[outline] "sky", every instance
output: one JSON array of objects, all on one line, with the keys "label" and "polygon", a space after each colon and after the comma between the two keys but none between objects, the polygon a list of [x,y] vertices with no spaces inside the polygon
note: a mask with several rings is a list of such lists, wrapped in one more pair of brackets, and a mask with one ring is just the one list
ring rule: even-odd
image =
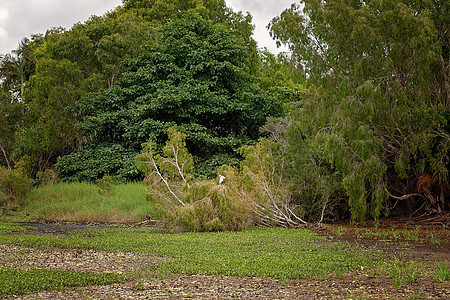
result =
[{"label": "sky", "polygon": [[[49,28],[62,26],[67,29],[71,28],[73,24],[80,22],[85,22],[92,15],[102,15],[118,6],[122,4],[121,0],[0,0],[0,54],[6,54],[17,48],[19,42],[22,38],[31,36],[31,34],[45,33]],[[266,27],[272,18],[279,15],[283,10],[289,7],[294,0],[226,0],[227,6],[231,7],[234,11],[250,12],[253,17],[253,22],[255,26],[254,38],[257,40],[259,47],[265,47],[273,53],[277,53],[281,51],[286,51],[286,48],[277,48],[275,43],[270,37]]]}]

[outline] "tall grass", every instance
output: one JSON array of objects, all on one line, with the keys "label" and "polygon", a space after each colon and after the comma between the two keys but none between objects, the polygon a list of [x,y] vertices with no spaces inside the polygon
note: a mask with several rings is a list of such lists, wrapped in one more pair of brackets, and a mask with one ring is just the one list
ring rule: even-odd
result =
[{"label": "tall grass", "polygon": [[112,185],[107,191],[94,184],[86,183],[60,183],[60,184],[44,186],[31,191],[25,204],[20,208],[19,213],[25,215],[29,214],[31,218],[58,221],[89,222],[114,222],[127,223],[136,222],[144,220],[146,215],[151,215],[153,211],[153,204],[146,199],[147,187],[141,183],[133,183]]}]

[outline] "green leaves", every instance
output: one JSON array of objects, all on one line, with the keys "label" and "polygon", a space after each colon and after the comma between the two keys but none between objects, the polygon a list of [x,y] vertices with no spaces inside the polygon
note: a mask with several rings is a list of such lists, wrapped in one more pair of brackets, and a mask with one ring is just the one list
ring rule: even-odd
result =
[{"label": "green leaves", "polygon": [[[327,1],[305,0],[299,5],[293,5],[270,23],[271,34],[280,42],[288,45],[293,52],[294,57],[300,58],[308,76],[311,88],[302,101],[302,111],[295,115],[308,142],[317,150],[318,157],[331,165],[336,174],[341,174],[353,220],[360,220],[370,217],[378,218],[383,209],[389,206],[386,201],[391,194],[403,193],[405,197],[417,196],[419,179],[422,174],[433,174],[433,184],[435,191],[424,196],[437,211],[449,205],[444,196],[449,190],[440,182],[447,177],[449,167],[448,126],[448,91],[442,88],[446,81],[442,70],[448,69],[448,39],[436,13],[447,7],[442,3],[427,1],[419,3],[397,0],[363,2],[332,0]],[[442,111],[437,107],[445,107]]]},{"label": "green leaves", "polygon": [[136,168],[134,164],[134,159],[137,153],[130,149],[126,149],[119,145],[98,144],[100,145],[91,145],[91,147],[86,147],[80,151],[59,158],[55,168],[61,178],[70,181],[93,181],[104,176],[106,174],[110,175],[117,181],[122,182],[141,179],[143,175]]},{"label": "green leaves", "polygon": [[93,145],[105,142],[119,145],[139,152],[139,145],[150,138],[157,144],[156,149],[161,150],[170,127],[186,134],[186,146],[199,164],[195,173],[213,177],[218,163],[235,163],[239,156],[239,147],[259,137],[259,127],[264,124],[267,116],[281,114],[281,106],[273,99],[254,85],[252,78],[244,69],[245,62],[244,47],[234,33],[219,24],[213,24],[194,13],[187,13],[184,18],[169,23],[162,31],[161,45],[149,48],[146,53],[134,60],[127,61],[126,65],[130,70],[113,88],[82,100],[77,107],[79,117],[85,120],[78,125],[84,136],[93,136]]}]

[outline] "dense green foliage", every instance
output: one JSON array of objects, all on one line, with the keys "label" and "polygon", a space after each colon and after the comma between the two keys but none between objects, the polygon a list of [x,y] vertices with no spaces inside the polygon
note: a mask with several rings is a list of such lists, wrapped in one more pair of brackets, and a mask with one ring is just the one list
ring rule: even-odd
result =
[{"label": "dense green foliage", "polygon": [[[22,178],[25,187],[30,186],[24,175],[36,179],[35,186],[56,179],[55,168],[61,179],[69,181],[94,181],[105,176],[119,182],[139,180],[155,170],[136,169],[135,158],[142,150],[141,144],[151,140],[145,149],[160,167],[160,177],[192,189],[179,189],[192,208],[206,198],[208,205],[197,211],[182,207],[184,219],[175,210],[169,219],[182,220],[198,230],[237,229],[241,226],[228,226],[221,216],[212,228],[205,225],[210,216],[220,216],[220,205],[247,213],[252,222],[229,215],[231,224],[249,224],[256,221],[268,225],[294,226],[349,216],[356,221],[389,215],[394,207],[410,214],[439,213],[449,209],[450,128],[449,63],[449,1],[372,0],[368,1],[304,0],[294,4],[269,24],[269,30],[278,43],[288,45],[292,53],[274,55],[265,50],[258,50],[252,37],[251,15],[233,12],[223,0],[124,0],[123,5],[106,14],[75,25],[69,30],[54,28],[21,41],[18,48],[0,59],[0,165],[4,181],[18,190],[21,186],[8,178]],[[187,152],[193,155],[186,173],[192,181],[180,179],[161,159],[174,159],[164,146],[170,128],[182,133]],[[232,176],[222,185],[200,177],[215,178],[217,167],[228,164],[219,170]],[[191,225],[185,220],[203,218],[202,222]],[[12,198],[10,189],[4,199],[23,198],[23,193]],[[165,194],[155,189],[151,199]],[[200,216],[209,209],[208,218]]]},{"label": "dense green foliage", "polygon": [[109,175],[119,182],[123,182],[142,179],[142,174],[136,168],[134,164],[134,159],[137,153],[132,149],[127,149],[119,144],[112,144],[102,143],[97,145],[93,144],[85,146],[82,150],[59,158],[56,168],[61,178],[67,181],[93,181],[96,179],[101,178],[105,175]]},{"label": "dense green foliage", "polygon": [[6,207],[14,205],[20,204],[20,201],[24,199],[27,193],[32,187],[32,180],[18,170],[13,170],[4,168],[0,166],[0,206]]},{"label": "dense green foliage", "polygon": [[358,246],[351,246],[327,240],[318,234],[306,229],[275,229],[256,227],[247,231],[233,232],[169,234],[159,233],[153,228],[121,228],[81,230],[68,236],[54,236],[20,235],[12,236],[4,235],[0,236],[0,243],[42,248],[49,247],[77,249],[92,249],[108,251],[137,252],[145,255],[171,258],[151,268],[161,274],[183,274],[187,275],[198,274],[233,276],[270,277],[282,280],[304,278],[326,278],[333,277],[339,272],[344,274],[353,270],[364,270],[368,271],[380,263],[381,255],[376,251]]},{"label": "dense green foliage", "polygon": [[344,187],[353,220],[362,220],[369,216],[379,218],[382,213],[388,213],[391,206],[389,199],[410,201],[410,207],[418,208],[422,205],[428,211],[439,211],[448,208],[449,132],[450,106],[448,88],[449,50],[448,17],[448,3],[444,1],[423,1],[419,2],[394,0],[384,1],[330,1],[308,0],[294,5],[272,21],[270,27],[273,36],[280,42],[288,45],[308,76],[310,87],[295,114],[290,143],[306,145],[308,152],[296,153],[305,157],[310,150],[314,159],[301,164],[319,167],[325,163]]},{"label": "dense green foliage", "polygon": [[13,99],[10,95],[2,90],[0,90],[0,128],[3,128],[0,132],[0,165],[10,168],[12,164],[11,159],[11,155],[15,139],[15,135],[20,127],[22,118],[23,106],[24,105]]},{"label": "dense green foliage", "polygon": [[[20,120],[21,130],[15,130],[14,138],[8,137],[8,144],[0,140],[3,151],[0,163],[7,165],[5,158],[9,161],[19,161],[30,176],[35,177],[37,173],[53,167],[58,157],[78,150],[89,138],[80,136],[75,125],[79,120],[72,110],[77,102],[91,93],[112,87],[128,69],[123,60],[137,57],[141,53],[146,45],[154,45],[158,43],[160,28],[172,19],[182,18],[186,12],[194,11],[206,18],[222,24],[235,32],[250,59],[246,61],[248,70],[257,67],[256,43],[252,38],[251,16],[234,12],[226,6],[224,1],[211,0],[199,1],[179,1],[169,0],[147,1],[124,1],[124,5],[100,17],[94,16],[84,23],[77,23],[69,31],[59,27],[50,29],[44,34],[39,34],[23,40],[18,49],[2,58],[0,65],[0,76],[3,90],[11,94],[11,98],[24,104]],[[5,104],[1,103],[0,112]],[[14,141],[18,144],[13,147]]]},{"label": "dense green foliage", "polygon": [[[91,154],[88,147],[77,153],[62,158],[56,167],[63,179],[96,179],[99,174],[94,174],[89,178],[86,172],[107,172],[111,170],[99,170],[91,164],[85,165],[85,161],[103,151],[100,147],[122,147],[137,154],[140,150],[140,144],[150,138],[161,146],[167,136],[168,128],[173,127],[187,135],[187,146],[198,164],[197,173],[211,176],[215,175],[215,167],[225,163],[234,164],[238,161],[240,147],[259,137],[259,127],[265,123],[267,116],[281,113],[281,108],[274,99],[268,96],[255,85],[244,64],[246,59],[244,49],[234,34],[220,24],[215,25],[195,14],[188,14],[186,18],[169,23],[163,30],[160,45],[150,48],[136,60],[127,61],[128,72],[113,88],[86,98],[77,104],[78,115],[84,120],[78,125],[83,134],[92,138],[90,144],[97,149]],[[134,178],[128,175],[127,180]]]},{"label": "dense green foliage", "polygon": [[77,287],[91,285],[106,285],[114,283],[120,283],[125,281],[125,277],[115,274],[98,274],[86,272],[51,270],[30,270],[26,271],[11,269],[0,269],[0,297],[5,297],[13,295],[22,295],[34,293],[45,290],[57,290],[66,287]]}]

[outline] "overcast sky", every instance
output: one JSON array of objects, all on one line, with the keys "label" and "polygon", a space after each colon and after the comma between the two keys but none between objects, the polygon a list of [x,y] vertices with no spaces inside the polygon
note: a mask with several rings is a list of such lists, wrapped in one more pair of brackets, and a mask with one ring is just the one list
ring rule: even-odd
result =
[{"label": "overcast sky", "polygon": [[[101,15],[113,9],[122,3],[121,0],[0,0],[0,54],[6,54],[17,48],[18,42],[24,37],[30,37],[31,34],[41,33],[45,33],[47,29],[60,26],[70,29],[74,23],[86,21],[91,15]],[[267,47],[271,52],[275,53],[280,51],[268,34],[266,27],[272,18],[278,15],[295,0],[226,0],[227,5],[233,8],[234,11],[250,12],[253,17],[253,22],[256,26],[255,33],[255,39],[258,41],[259,47]],[[284,51],[285,47],[280,50]]]}]

